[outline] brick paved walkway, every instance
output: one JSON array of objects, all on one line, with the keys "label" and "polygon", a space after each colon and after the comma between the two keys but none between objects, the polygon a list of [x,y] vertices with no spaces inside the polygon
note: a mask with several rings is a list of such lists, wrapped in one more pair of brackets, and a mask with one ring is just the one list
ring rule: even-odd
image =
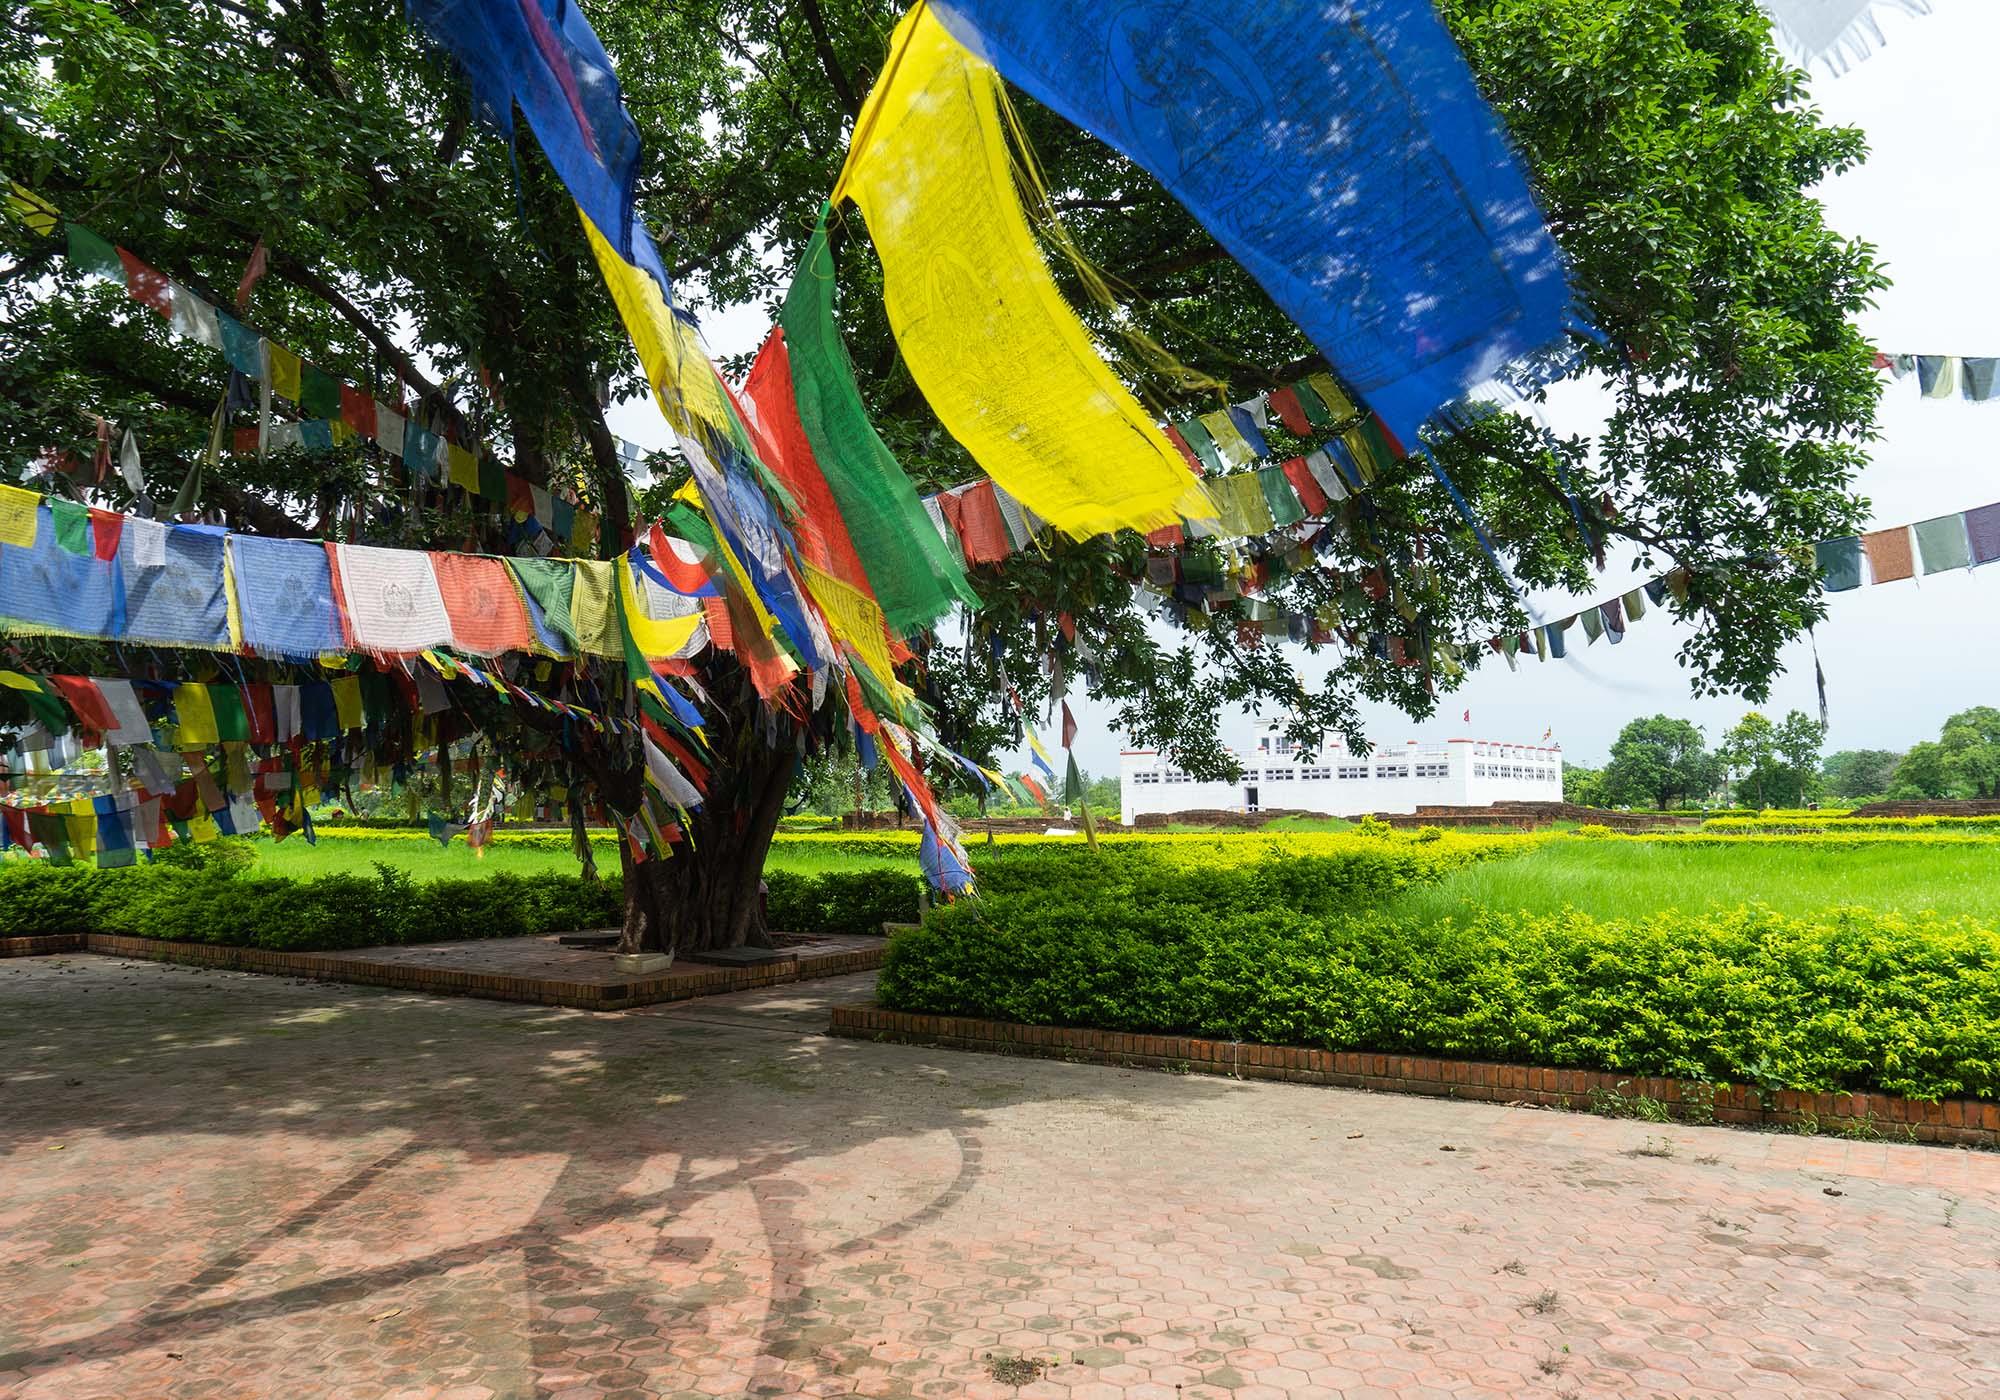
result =
[{"label": "brick paved walkway", "polygon": [[[152,1397],[381,1397],[904,1396],[1172,1400],[1411,1396],[1974,1397],[2000,1394],[2000,1155],[1606,1121],[1588,1117],[846,1042],[816,1036],[829,1002],[865,995],[865,976],[606,1016],[71,956],[0,963],[0,1397]],[[991,1376],[1010,1357],[1053,1364],[1019,1389]]]}]

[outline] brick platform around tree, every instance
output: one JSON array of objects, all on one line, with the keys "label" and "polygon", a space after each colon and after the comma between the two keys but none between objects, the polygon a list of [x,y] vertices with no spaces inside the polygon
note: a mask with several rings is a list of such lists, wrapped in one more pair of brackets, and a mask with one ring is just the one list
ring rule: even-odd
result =
[{"label": "brick platform around tree", "polygon": [[93,933],[0,939],[0,957],[77,952],[448,995],[459,995],[598,1011],[610,1011],[872,970],[881,965],[886,939],[824,935],[787,950],[792,955],[781,962],[755,967],[717,967],[682,962],[660,974],[638,975],[616,972],[608,952],[560,948],[553,937],[498,939],[316,952],[213,945]]},{"label": "brick platform around tree", "polygon": [[894,1011],[868,1004],[831,1007],[831,1035],[981,1052],[1051,1058],[1479,1101],[1579,1110],[1635,1112],[1643,1102],[1679,1121],[1881,1135],[1889,1139],[2000,1149],[2000,1102],[1977,1100],[1920,1101],[1882,1093],[1815,1093],[1708,1084],[1671,1078],[1414,1056],[1308,1049],[1196,1038],[1024,1024]]}]

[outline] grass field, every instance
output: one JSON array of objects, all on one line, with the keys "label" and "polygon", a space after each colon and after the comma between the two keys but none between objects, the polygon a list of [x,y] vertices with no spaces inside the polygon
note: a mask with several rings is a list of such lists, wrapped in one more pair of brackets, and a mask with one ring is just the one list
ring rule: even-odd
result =
[{"label": "grass field", "polygon": [[1845,904],[1910,913],[1929,909],[1948,915],[1969,915],[2000,929],[2000,849],[1991,843],[1855,843],[1840,845],[1677,845],[1671,841],[1559,840],[1545,843],[1518,858],[1471,865],[1435,885],[1415,887],[1391,900],[1386,910],[1416,926],[1479,907],[1544,914],[1570,908],[1601,918],[1635,917],[1670,909],[1692,912],[1760,903],[1793,915]]}]

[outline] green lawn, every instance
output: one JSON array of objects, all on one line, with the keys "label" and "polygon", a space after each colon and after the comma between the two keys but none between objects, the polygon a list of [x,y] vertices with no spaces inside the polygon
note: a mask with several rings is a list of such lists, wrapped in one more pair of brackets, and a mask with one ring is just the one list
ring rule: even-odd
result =
[{"label": "green lawn", "polygon": [[1472,864],[1433,886],[1415,887],[1384,906],[1397,917],[1417,926],[1478,907],[1546,914],[1570,908],[1601,918],[1635,917],[1674,908],[1692,912],[1759,902],[1792,915],[1844,904],[1904,912],[1932,910],[1948,915],[1971,915],[2000,928],[2000,847],[1992,843],[1890,842],[1836,846],[1680,846],[1668,841],[1558,840],[1517,858]]}]

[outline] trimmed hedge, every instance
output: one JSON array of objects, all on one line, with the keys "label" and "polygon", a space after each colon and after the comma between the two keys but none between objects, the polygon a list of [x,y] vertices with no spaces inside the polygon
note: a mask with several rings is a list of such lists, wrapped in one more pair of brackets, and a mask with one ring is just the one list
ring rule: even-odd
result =
[{"label": "trimmed hedge", "polygon": [[[1086,881],[1013,881],[1025,868],[1013,861],[995,864],[984,899],[934,911],[925,926],[892,939],[877,993],[885,1006],[907,1011],[1324,1048],[1490,1059],[1817,1091],[1872,1088],[1917,1097],[2000,1096],[2000,933],[1970,921],[1847,908],[1794,918],[1755,906],[1704,916],[1673,912],[1629,921],[1492,911],[1427,927],[1403,927],[1360,905],[1394,871],[1360,864],[1348,871],[1251,871],[1195,879],[1139,861],[1094,887]],[[1332,892],[1309,874],[1337,875]]]},{"label": "trimmed hedge", "polygon": [[2000,816],[1829,817],[1819,814],[1767,816],[1756,818],[1719,818],[1705,821],[1700,829],[1703,833],[1725,835],[1788,834],[1953,833],[1964,835],[2000,836]]},{"label": "trimmed hedge", "polygon": [[881,936],[884,922],[911,923],[919,917],[921,878],[913,872],[884,869],[852,872],[831,872],[810,876],[779,870],[766,871],[767,923],[776,931]]},{"label": "trimmed hedge", "polygon": [[573,876],[505,876],[415,882],[402,872],[378,864],[376,876],[326,876],[304,881],[241,874],[224,862],[200,866],[160,863],[111,870],[21,862],[0,866],[0,926],[15,934],[99,932],[166,940],[292,950],[327,950],[391,944],[521,936],[617,925],[623,913],[618,883],[590,883]]},{"label": "trimmed hedge", "polygon": [[878,993],[884,1005],[903,1010],[1150,1033],[1180,1033],[1285,1045],[1476,1058],[1819,1091],[1874,1088],[1921,1098],[2000,1095],[2000,935],[1967,922],[1848,909],[1801,920],[1755,906],[1701,919],[1672,914],[1632,922],[1488,912],[1472,922],[1412,931],[1369,920],[1316,920],[1288,910],[1225,916],[1169,906],[1092,923],[1081,907],[1016,904],[1006,909],[939,910],[925,928],[892,939]]},{"label": "trimmed hedge", "polygon": [[[300,951],[527,936],[618,926],[623,916],[621,885],[615,878],[593,884],[573,875],[486,875],[478,878],[420,881],[378,862],[373,876],[337,875],[304,880],[254,876],[254,854],[241,842],[173,846],[154,862],[109,870],[22,860],[0,863],[0,930],[11,936],[99,932],[157,939]],[[881,935],[883,922],[913,922],[918,918],[920,879],[914,871],[876,870],[807,876],[772,870],[767,877],[771,927],[787,932]]]}]

